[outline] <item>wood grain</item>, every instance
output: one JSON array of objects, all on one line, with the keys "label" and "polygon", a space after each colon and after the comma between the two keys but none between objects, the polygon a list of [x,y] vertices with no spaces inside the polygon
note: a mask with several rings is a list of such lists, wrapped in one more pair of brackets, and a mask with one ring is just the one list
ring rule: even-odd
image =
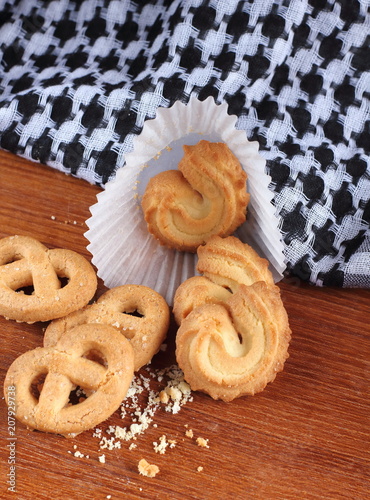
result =
[{"label": "wood grain", "polygon": [[[99,450],[99,441],[90,430],[71,440],[58,436],[29,431],[19,422],[16,427],[16,493],[7,491],[9,467],[9,437],[5,401],[1,400],[0,498],[39,499],[111,499],[241,499],[285,500],[290,499],[369,499],[370,475],[369,389],[370,369],[370,290],[315,288],[290,277],[279,284],[293,331],[289,358],[282,373],[260,394],[226,403],[215,401],[200,393],[193,393],[193,399],[175,415],[162,409],[155,414],[152,426],[135,441],[137,448],[129,450],[130,442],[122,442],[121,449]],[[70,248],[90,258],[84,234],[90,206],[95,203],[100,188],[57,171],[0,151],[0,237],[16,234],[32,235],[48,246]],[[25,325],[0,318],[1,348],[1,384],[8,367],[19,354],[42,344],[42,324]],[[168,366],[174,362],[174,344],[175,328],[170,328],[168,349],[154,357],[152,370]],[[159,466],[161,472],[152,480],[139,475],[137,465],[141,457]],[[156,454],[152,445],[162,434],[178,443],[163,455]],[[103,430],[112,425],[124,426],[130,423],[117,413],[100,426]],[[199,436],[209,439],[209,448],[200,448],[194,440]],[[185,437],[186,425],[194,431],[194,438]],[[99,463],[99,457],[105,452],[106,463]],[[98,295],[104,291],[103,283],[99,283]],[[86,457],[74,457],[76,449]],[[144,368],[140,373],[148,375]]]}]

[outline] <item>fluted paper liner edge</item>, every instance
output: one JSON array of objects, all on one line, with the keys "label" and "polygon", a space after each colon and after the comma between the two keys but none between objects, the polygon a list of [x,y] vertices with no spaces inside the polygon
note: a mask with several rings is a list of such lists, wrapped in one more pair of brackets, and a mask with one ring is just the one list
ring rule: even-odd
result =
[{"label": "fluted paper liner edge", "polygon": [[164,248],[148,232],[141,208],[140,200],[149,178],[161,171],[177,168],[177,163],[183,155],[182,144],[195,144],[202,139],[218,142],[225,142],[238,159],[248,176],[247,187],[250,197],[247,220],[234,234],[247,243],[270,262],[270,267],[276,282],[282,278],[285,267],[284,248],[272,201],[273,194],[269,189],[271,178],[265,172],[265,161],[259,153],[258,143],[248,141],[245,132],[235,128],[237,116],[227,114],[227,103],[217,105],[211,97],[202,102],[192,97],[187,105],[177,101],[171,108],[159,108],[155,119],[145,121],[141,134],[134,139],[133,151],[126,155],[126,165],[117,170],[116,176],[97,197],[97,203],[90,207],[91,217],[85,222],[89,228],[85,235],[89,243],[87,248],[92,255],[92,262],[106,287],[111,288],[126,284],[138,284],[147,286],[160,293],[171,306],[176,289],[183,281],[196,274],[197,255]]}]

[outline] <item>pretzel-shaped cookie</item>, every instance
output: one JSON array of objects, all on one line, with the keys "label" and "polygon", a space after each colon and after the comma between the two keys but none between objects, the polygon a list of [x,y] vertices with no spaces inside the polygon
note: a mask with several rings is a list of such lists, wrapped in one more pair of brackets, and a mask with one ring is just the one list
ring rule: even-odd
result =
[{"label": "pretzel-shaped cookie", "polygon": [[[58,320],[51,322],[44,333],[44,346],[53,346],[68,331],[75,326],[87,323],[99,323],[111,325],[117,329],[129,340],[134,351],[135,360],[134,365],[135,371],[149,362],[159,349],[167,333],[169,325],[169,307],[161,295],[148,287],[140,285],[125,285],[108,290],[95,303]],[[138,317],[129,313],[138,312]]]},{"label": "pretzel-shaped cookie", "polygon": [[250,286],[240,285],[237,292],[230,297],[224,304],[205,304],[196,308],[182,321],[176,337],[176,358],[186,380],[193,390],[198,390],[209,394],[212,398],[227,401],[246,394],[252,395],[263,390],[268,383],[274,380],[277,372],[281,371],[288,356],[288,347],[291,333],[286,312],[280,297],[279,288],[258,281]]},{"label": "pretzel-shaped cookie", "polygon": [[[73,251],[62,249],[49,249],[33,238],[25,236],[12,236],[0,239],[0,314],[7,318],[22,322],[33,323],[37,321],[47,321],[61,317],[86,305],[93,296],[97,287],[97,279],[92,266],[84,257]],[[33,286],[33,293],[29,296],[18,289]],[[63,288],[59,278],[67,278],[68,282]]]},{"label": "pretzel-shaped cookie", "polygon": [[158,239],[161,244],[183,251],[195,252],[198,246],[206,242],[212,234],[226,236],[233,233],[246,219],[246,208],[249,201],[249,195],[246,191],[246,183],[247,175],[236,158],[225,143],[214,143],[203,140],[194,146],[184,146],[185,155],[178,164],[178,170],[170,170],[162,172],[150,179],[142,200],[142,207],[149,231]]},{"label": "pretzel-shaped cookie", "polygon": [[[54,347],[39,347],[23,354],[14,360],[8,371],[4,382],[5,396],[7,398],[7,388],[13,386],[15,391],[16,418],[30,428],[71,437],[95,426],[106,419],[119,407],[127,392],[133,376],[133,352],[129,342],[115,329],[106,325],[81,325],[67,332]],[[77,387],[82,388],[88,396],[84,401],[74,405],[70,405],[70,393]],[[33,385],[41,375],[46,376],[38,399],[31,391]],[[105,364],[84,357],[91,353],[99,354]]]},{"label": "pretzel-shaped cookie", "polygon": [[205,245],[199,246],[197,252],[198,256],[197,271],[204,275],[190,278],[181,284],[175,294],[173,312],[178,325],[194,308],[204,303],[220,303],[230,298],[232,293],[236,292],[241,284],[248,286],[258,281],[264,281],[270,285],[274,285],[273,277],[268,268],[268,261],[260,257],[254,249],[233,236],[222,238],[218,236],[212,236]]}]

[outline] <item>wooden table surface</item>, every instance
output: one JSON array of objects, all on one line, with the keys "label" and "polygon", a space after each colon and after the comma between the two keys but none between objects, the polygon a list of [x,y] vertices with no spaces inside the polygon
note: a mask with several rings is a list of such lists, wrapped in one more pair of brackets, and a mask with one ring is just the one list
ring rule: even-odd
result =
[{"label": "wooden table surface", "polygon": [[[157,410],[148,429],[134,441],[120,441],[121,448],[99,449],[100,441],[91,429],[72,439],[28,430],[18,421],[14,439],[9,435],[6,403],[1,399],[0,497],[19,499],[140,499],[269,499],[366,499],[370,497],[370,390],[370,290],[315,288],[290,277],[279,284],[290,321],[292,332],[289,358],[282,373],[260,394],[223,403],[200,393],[192,393],[193,398],[176,413],[166,411],[164,405]],[[17,234],[34,236],[48,246],[72,249],[90,259],[84,234],[90,206],[95,203],[100,188],[41,165],[0,151],[0,237]],[[1,347],[1,385],[10,364],[20,354],[41,345],[43,324],[20,324],[0,317]],[[154,358],[150,368],[153,373],[174,363],[174,342],[175,328],[171,328],[168,338],[168,348]],[[133,421],[130,413],[123,419],[118,410],[110,419],[99,426],[104,436],[110,426],[128,427]],[[138,461],[143,458],[161,470],[153,479],[138,474]],[[163,454],[156,453],[153,445],[163,435],[177,443]],[[207,439],[209,448],[197,446],[196,437]],[[16,493],[9,491],[10,481],[15,473]],[[144,393],[139,399],[139,408],[145,409],[146,397]],[[165,384],[154,379],[154,390],[159,391]],[[106,290],[100,281],[97,296]],[[143,368],[139,373],[147,377],[148,372]],[[193,438],[184,434],[191,429]]]}]

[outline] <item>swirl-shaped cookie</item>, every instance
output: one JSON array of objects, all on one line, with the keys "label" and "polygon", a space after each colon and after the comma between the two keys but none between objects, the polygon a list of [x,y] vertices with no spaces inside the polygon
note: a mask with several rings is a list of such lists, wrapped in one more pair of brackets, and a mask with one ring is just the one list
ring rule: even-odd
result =
[{"label": "swirl-shaped cookie", "polygon": [[173,314],[177,325],[180,325],[185,318],[195,309],[199,306],[212,303],[216,304],[221,303],[221,304],[230,298],[232,294],[229,290],[215,283],[203,276],[194,276],[183,282],[177,289],[175,293],[173,307]]},{"label": "swirl-shaped cookie", "polygon": [[162,172],[150,179],[142,200],[142,208],[149,232],[155,236],[161,244],[182,251],[195,252],[198,246],[206,242],[214,234],[225,236],[232,234],[246,219],[246,208],[249,201],[249,195],[246,190],[246,183],[247,175],[236,158],[225,143],[214,143],[203,140],[193,146],[184,146],[184,156],[178,164],[178,170],[170,170]]},{"label": "swirl-shaped cookie", "polygon": [[226,300],[243,284],[248,286],[258,281],[264,281],[268,284],[273,285],[274,281],[271,273],[268,268],[268,261],[260,257],[254,249],[234,236],[223,238],[216,236],[212,236],[205,245],[199,246],[197,252],[198,256],[197,271],[204,276],[190,278],[181,284],[175,293],[173,311],[176,320],[178,324],[196,307],[204,303],[218,303]]},{"label": "swirl-shaped cookie", "polygon": [[[0,314],[9,319],[30,323],[38,321],[47,321],[64,316],[86,305],[94,295],[97,287],[97,279],[93,267],[83,256],[73,251],[64,249],[49,249],[35,239],[27,236],[10,236],[0,240]],[[28,287],[33,287],[29,294],[23,292]],[[67,281],[66,285],[62,287],[62,279]]]},{"label": "swirl-shaped cookie", "polygon": [[176,337],[176,358],[186,380],[193,390],[198,390],[207,393],[213,398],[228,401],[243,395],[252,395],[263,390],[267,384],[275,379],[277,372],[281,371],[288,356],[288,349],[291,333],[286,312],[280,297],[279,289],[264,282],[256,282],[250,286],[240,285],[237,292],[222,304],[205,304],[196,308],[182,321]]},{"label": "swirl-shaped cookie", "polygon": [[274,285],[273,277],[268,267],[270,263],[265,259],[260,257],[252,247],[233,236],[225,238],[214,236],[206,244],[198,248],[198,259],[197,268],[198,272],[212,281],[235,292],[241,283],[248,286],[258,281],[264,281],[269,284]]},{"label": "swirl-shaped cookie", "polygon": [[[95,426],[106,419],[118,408],[125,397],[133,376],[133,350],[128,340],[115,329],[106,325],[93,325],[81,325],[67,332],[54,347],[40,347],[27,352],[16,358],[8,370],[4,384],[4,395],[8,397],[9,387],[15,387],[15,417],[29,428],[71,437]],[[70,404],[70,393],[77,388],[83,389],[88,398],[75,404]],[[45,377],[38,395],[33,392],[33,387],[41,377]],[[94,354],[95,360],[89,358],[90,353]]]},{"label": "swirl-shaped cookie", "polygon": [[147,364],[158,351],[167,333],[169,326],[169,307],[162,296],[150,288],[142,285],[125,285],[107,290],[96,302],[81,309],[67,316],[51,322],[44,333],[44,346],[48,347],[56,345],[60,338],[73,327],[83,324],[94,324],[98,323],[110,325],[120,331],[120,333],[128,339],[134,351],[134,370],[139,370],[143,365]]}]

